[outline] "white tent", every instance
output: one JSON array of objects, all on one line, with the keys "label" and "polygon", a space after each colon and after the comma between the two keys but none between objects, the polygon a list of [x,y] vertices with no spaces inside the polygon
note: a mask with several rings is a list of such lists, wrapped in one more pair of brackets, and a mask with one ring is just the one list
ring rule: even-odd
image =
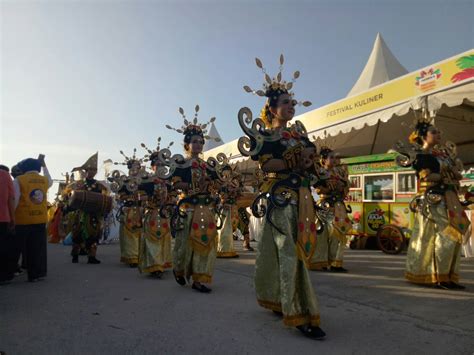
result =
[{"label": "white tent", "polygon": [[380,33],[378,33],[375,40],[372,51],[366,64],[359,78],[350,91],[348,97],[365,91],[373,87],[394,79],[408,73],[408,71],[404,68],[393,54],[386,44]]},{"label": "white tent", "polygon": [[206,140],[203,149],[204,152],[215,148],[222,145],[223,144],[222,139],[220,135],[215,126],[214,122],[212,122],[208,134],[211,137],[215,138],[219,138],[220,139],[219,143],[214,140],[210,139]]}]

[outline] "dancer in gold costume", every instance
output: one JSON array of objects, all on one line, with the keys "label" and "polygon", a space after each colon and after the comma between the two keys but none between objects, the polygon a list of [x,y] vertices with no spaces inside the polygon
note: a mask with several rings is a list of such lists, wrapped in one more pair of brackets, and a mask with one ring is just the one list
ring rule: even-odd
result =
[{"label": "dancer in gold costume", "polygon": [[144,167],[142,166],[143,160],[136,157],[136,149],[134,149],[134,153],[132,157],[127,157],[121,150],[120,153],[124,156],[125,160],[122,164],[127,166],[128,170],[128,175],[123,177],[121,187],[118,192],[118,197],[122,204],[119,215],[120,228],[119,233],[121,257],[120,261],[128,265],[133,268],[138,266],[139,250],[139,244],[143,226],[143,203],[146,196],[145,192],[139,189],[143,175],[146,174]]},{"label": "dancer in gold costume", "polygon": [[320,199],[317,203],[320,207],[320,211],[319,216],[323,226],[322,232],[317,237],[316,249],[309,266],[310,270],[330,270],[334,272],[348,272],[343,266],[343,256],[346,243],[346,234],[350,233],[352,226],[348,217],[344,200],[349,190],[348,176],[347,171],[344,167],[337,165],[337,158],[333,150],[328,147],[322,147],[320,151],[320,165],[316,166],[316,170],[319,180],[315,188]]},{"label": "dancer in gold costume", "polygon": [[217,193],[223,180],[222,172],[227,163],[227,159],[224,154],[219,154],[216,159],[210,158],[206,161],[200,158],[205,139],[213,139],[206,134],[206,127],[216,119],[212,117],[209,123],[199,124],[197,118],[199,106],[196,105],[194,119],[187,121],[183,108],[179,109],[184,121],[184,125],[178,129],[166,126],[184,135],[184,146],[186,157],[179,155],[172,156],[166,148],[159,153],[160,162],[169,169],[166,171],[159,171],[157,176],[164,179],[171,179],[173,191],[180,194],[180,199],[174,211],[172,218],[172,232],[175,237],[175,242],[173,254],[173,263],[175,279],[180,285],[186,285],[186,280],[193,279],[192,288],[197,291],[207,293],[212,290],[204,284],[211,284],[217,249],[216,239],[218,227],[216,217],[216,207],[219,202]]},{"label": "dancer in gold costume", "polygon": [[218,231],[217,242],[217,258],[234,258],[239,256],[234,248],[234,242],[233,238],[234,226],[237,227],[238,222],[237,205],[237,199],[241,189],[241,178],[240,174],[229,167],[224,173],[228,175],[228,183],[221,187],[220,192],[222,207],[222,215],[223,223],[222,228]]},{"label": "dancer in gold costume", "polygon": [[413,166],[420,182],[420,189],[418,194],[411,204],[411,208],[416,211],[415,225],[410,242],[407,257],[405,277],[411,282],[421,284],[429,284],[444,289],[465,289],[459,282],[459,265],[462,239],[470,224],[458,196],[460,186],[462,163],[456,157],[456,148],[454,144],[449,142],[441,145],[441,132],[431,122],[430,118],[425,117],[419,119],[416,123],[415,129],[409,139],[411,146],[407,147],[399,143],[396,149],[402,154],[397,157],[397,163],[403,166]]},{"label": "dancer in gold costume", "polygon": [[[280,58],[280,71],[274,79],[269,76],[258,57],[255,64],[264,72],[265,82],[262,90],[253,90],[245,85],[244,90],[267,99],[260,118],[253,120],[250,109],[242,108],[238,115],[240,125],[246,135],[239,139],[238,146],[241,153],[258,161],[266,177],[260,188],[261,193],[254,202],[252,209],[255,216],[260,217],[265,216],[258,248],[255,276],[255,286],[258,302],[261,306],[283,315],[284,324],[296,327],[306,336],[315,339],[322,339],[326,335],[319,326],[320,322],[319,305],[313,289],[307,268],[315,250],[316,236],[315,212],[310,187],[316,183],[315,175],[311,174],[316,153],[316,147],[308,139],[306,129],[300,121],[289,124],[295,114],[295,107],[298,103],[293,97],[291,90],[294,82],[300,75],[298,71],[294,73],[292,82],[282,81],[283,54]],[[302,102],[303,106],[310,106],[310,102]],[[260,208],[262,199],[267,206]]]},{"label": "dancer in gold costume", "polygon": [[[172,203],[175,198],[169,193],[171,186],[168,181],[158,178],[153,175],[152,181],[141,184],[139,189],[146,192],[148,196],[146,204],[143,226],[143,231],[140,239],[139,250],[139,270],[143,273],[148,273],[154,277],[161,278],[164,271],[172,267],[171,238],[171,230],[169,218],[165,218],[159,211],[168,203]],[[160,150],[160,146],[161,138],[158,138],[158,144],[155,151],[150,150],[143,143],[142,146],[149,152],[145,159],[150,162],[154,175],[159,167],[158,154]]]}]

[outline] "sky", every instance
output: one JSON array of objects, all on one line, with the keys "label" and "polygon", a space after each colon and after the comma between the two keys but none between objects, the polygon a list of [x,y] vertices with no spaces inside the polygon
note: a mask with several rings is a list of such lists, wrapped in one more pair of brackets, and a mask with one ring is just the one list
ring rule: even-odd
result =
[{"label": "sky", "polygon": [[260,88],[264,78],[253,60],[259,56],[270,74],[277,73],[279,53],[286,55],[284,78],[290,78],[292,72],[299,69],[302,73],[294,88],[297,98],[312,101],[313,107],[297,109],[299,114],[345,97],[357,79],[370,54],[376,35],[380,32],[391,50],[405,68],[412,71],[473,48],[474,30],[472,18],[474,1],[470,0],[402,0],[254,1],[232,0],[201,1],[195,0],[146,1],[82,0],[28,1],[22,0],[0,0],[0,164],[11,166],[22,159],[44,153],[53,179],[81,164],[98,150],[100,163],[108,158],[121,162],[120,149],[130,156],[135,146],[142,155],[141,142],[153,147],[160,135],[164,145],[174,140],[173,152],[182,153],[182,136],[165,128],[165,124],[181,127],[182,119],[178,112],[180,106],[192,117],[195,104],[200,104],[200,120],[206,121],[213,116],[217,117],[216,126],[224,141],[229,141],[242,135],[237,121],[237,111],[247,105],[257,115],[264,103],[262,98],[245,93],[242,87]]}]

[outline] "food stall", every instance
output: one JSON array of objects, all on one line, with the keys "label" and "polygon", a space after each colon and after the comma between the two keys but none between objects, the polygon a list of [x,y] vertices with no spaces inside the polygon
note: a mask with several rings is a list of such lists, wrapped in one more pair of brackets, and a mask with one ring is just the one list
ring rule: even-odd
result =
[{"label": "food stall", "polygon": [[[409,204],[418,191],[416,174],[414,170],[398,166],[395,162],[396,153],[388,153],[342,159],[341,163],[347,165],[349,174],[350,190],[345,202],[353,209],[350,216],[355,223],[357,232],[351,242],[351,248],[364,247],[368,238],[376,237],[379,248],[388,253],[397,253],[404,249],[405,237],[409,237],[409,231],[413,228],[414,220],[414,214],[410,211]],[[379,232],[381,227],[389,224],[394,226],[392,233],[399,234],[389,239]]]}]

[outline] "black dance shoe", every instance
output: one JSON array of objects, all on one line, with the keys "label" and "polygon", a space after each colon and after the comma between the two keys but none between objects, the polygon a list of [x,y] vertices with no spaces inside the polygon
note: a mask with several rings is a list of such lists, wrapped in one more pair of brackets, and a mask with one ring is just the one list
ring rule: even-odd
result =
[{"label": "black dance shoe", "polygon": [[99,260],[95,258],[97,257],[93,256],[90,256],[92,257],[88,257],[88,262],[86,263],[91,264],[99,264],[102,262]]},{"label": "black dance shoe", "polygon": [[78,263],[79,259],[78,261],[79,258],[78,255],[73,255],[72,258],[72,263]]},{"label": "black dance shoe", "polygon": [[342,267],[331,267],[330,271],[338,273],[347,273],[348,271],[348,270]]},{"label": "black dance shoe", "polygon": [[154,271],[156,272],[152,272],[150,275],[155,278],[161,279],[163,275],[163,272],[161,271]]},{"label": "black dance shoe", "polygon": [[458,284],[454,282],[449,283],[451,284],[451,288],[453,289],[462,290],[466,289],[466,287],[462,285]]},{"label": "black dance shoe", "polygon": [[309,338],[316,340],[322,340],[325,338],[326,334],[320,327],[316,327],[309,325],[303,325],[301,326],[297,326],[297,329],[301,331],[303,335]]},{"label": "black dance shoe", "polygon": [[448,290],[453,289],[453,288],[450,282],[441,282],[437,283],[435,287],[441,289]]},{"label": "black dance shoe", "polygon": [[184,277],[182,276],[177,276],[175,270],[173,270],[173,274],[175,278],[175,280],[179,285],[184,286],[186,283],[186,281]]},{"label": "black dance shoe", "polygon": [[129,267],[131,268],[135,268],[139,265],[135,263],[132,263],[128,265],[130,266]]},{"label": "black dance shoe", "polygon": [[249,245],[245,245],[243,246],[243,250],[248,251],[254,251],[254,248],[250,246],[250,243]]},{"label": "black dance shoe", "polygon": [[192,284],[192,289],[193,289],[199,292],[204,293],[210,293],[212,290],[204,285],[200,284],[199,285],[199,286],[195,283]]}]

